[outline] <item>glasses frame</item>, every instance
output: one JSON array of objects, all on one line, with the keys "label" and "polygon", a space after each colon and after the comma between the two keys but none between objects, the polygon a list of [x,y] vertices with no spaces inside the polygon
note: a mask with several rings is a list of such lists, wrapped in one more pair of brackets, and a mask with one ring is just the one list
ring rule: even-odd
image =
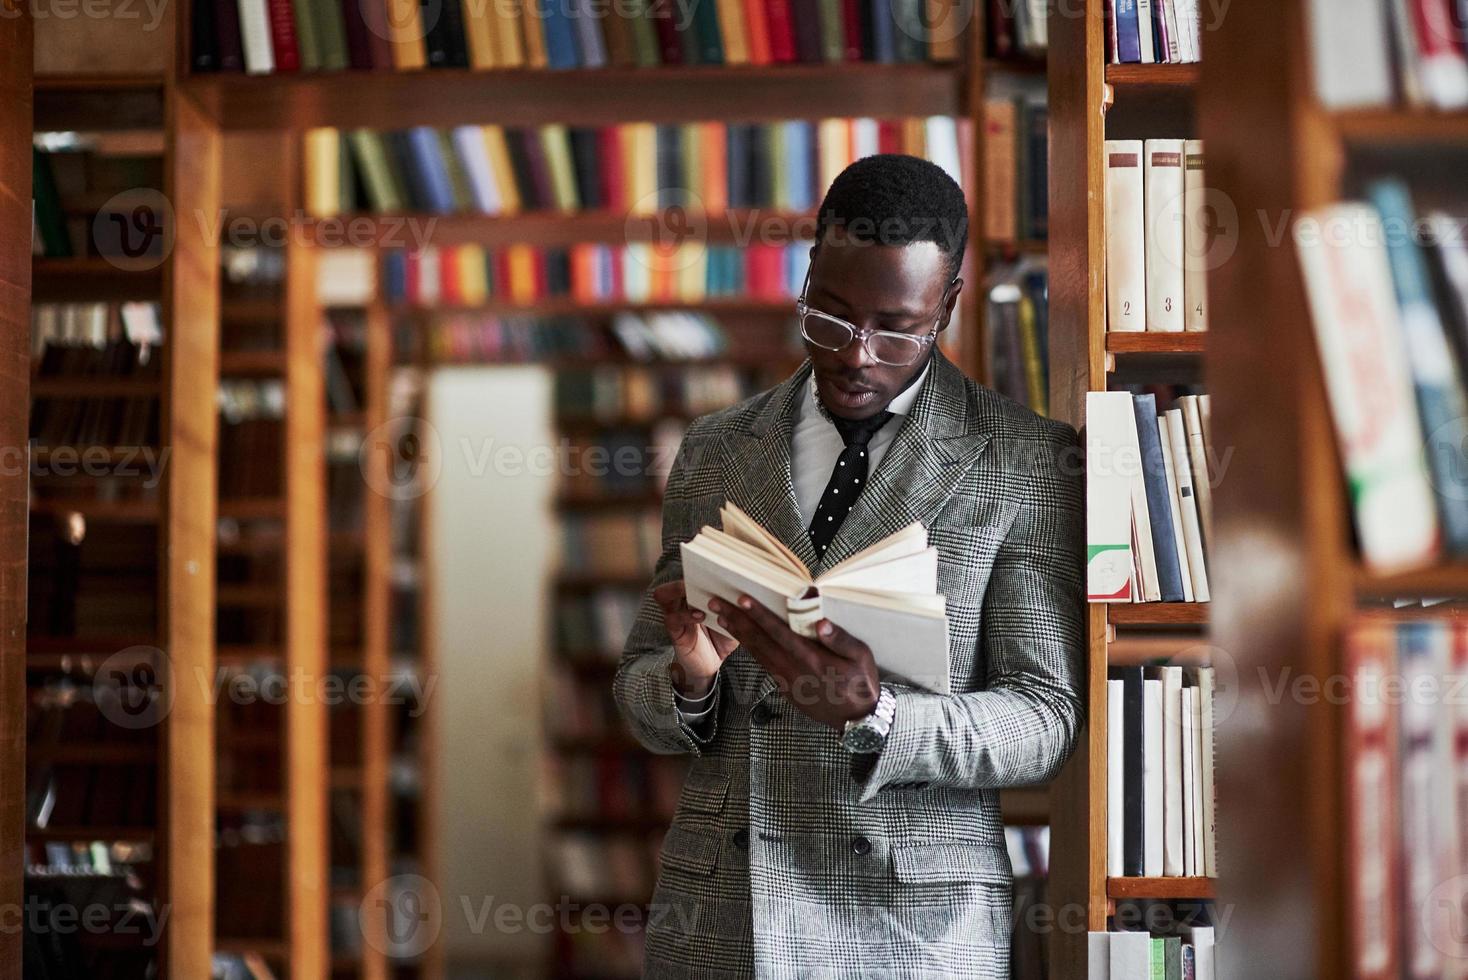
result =
[{"label": "glasses frame", "polygon": [[[936,339],[942,325],[951,290],[961,279],[956,275],[945,288],[939,305],[930,315],[933,319],[933,327],[929,332],[920,336],[906,332],[860,328],[845,319],[814,308],[808,303],[807,296],[812,272],[808,265],[801,292],[796,302],[796,310],[802,337],[808,342],[823,350],[834,352],[845,351],[854,341],[860,341],[866,354],[879,364],[895,367],[905,367],[917,362],[925,351]],[[905,342],[916,342],[916,351],[910,360],[900,363],[891,362],[877,357],[870,346],[869,339],[881,336],[899,338]],[[807,331],[806,320],[813,315],[846,328],[850,337],[838,347],[831,347],[814,340]]]}]

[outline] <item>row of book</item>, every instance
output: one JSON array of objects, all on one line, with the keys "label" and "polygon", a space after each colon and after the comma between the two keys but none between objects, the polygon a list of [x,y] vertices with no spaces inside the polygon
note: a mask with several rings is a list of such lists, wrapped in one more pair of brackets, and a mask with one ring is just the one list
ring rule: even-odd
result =
[{"label": "row of book", "polygon": [[620,245],[581,243],[565,247],[544,247],[522,244],[490,249],[470,244],[387,252],[382,286],[388,302],[418,307],[465,306],[494,302],[527,306],[554,298],[587,304],[697,303],[709,300],[768,303],[791,299],[799,293],[809,262],[809,244],[729,246],[709,246],[695,239],[670,247],[641,242]]},{"label": "row of book", "polygon": [[1468,109],[1468,17],[1458,0],[1311,0],[1307,5],[1315,90],[1323,105],[1336,109],[1367,108],[1396,102],[1412,107],[1431,107],[1447,110]]},{"label": "row of book", "polygon": [[[1042,241],[1048,237],[1048,178],[1049,144],[1048,103],[1043,89],[1007,97],[988,97],[984,103],[983,127],[985,231],[989,243],[1028,242]],[[960,182],[967,192],[972,193],[965,180]]]},{"label": "row of book", "polygon": [[1048,264],[1042,259],[1027,259],[1015,264],[1001,266],[991,271],[988,282],[985,340],[991,387],[1041,414],[1048,414],[1049,366]]},{"label": "row of book", "polygon": [[570,821],[583,820],[589,822],[645,819],[651,824],[671,822],[683,781],[684,765],[678,760],[642,754],[614,753],[592,754],[580,753],[575,755],[549,754],[545,758],[543,805],[552,818]]},{"label": "row of book", "polygon": [[666,416],[694,417],[730,406],[757,391],[756,382],[748,373],[730,366],[689,367],[675,372],[652,369],[606,367],[587,370],[564,370],[557,373],[555,399],[558,415],[565,420],[601,420],[610,425],[654,421]]},{"label": "row of book", "polygon": [[[134,208],[156,200],[148,190],[162,187],[162,154],[145,155],[132,148],[113,153],[104,135],[88,137],[55,133],[38,135],[32,158],[33,191],[32,255],[48,259],[81,256],[96,256],[135,259],[161,256],[166,236],[154,232]],[[117,209],[100,214],[98,208],[121,204]],[[54,144],[57,150],[42,148]]]},{"label": "row of book", "polygon": [[1214,668],[1172,666],[1146,667],[1111,667],[1107,682],[1107,725],[1108,749],[1107,780],[1108,876],[1216,877],[1214,758]]},{"label": "row of book", "polygon": [[557,646],[563,655],[576,658],[596,658],[615,663],[631,630],[641,602],[640,593],[624,589],[606,588],[585,594],[563,596],[557,601],[554,619]]},{"label": "row of book", "polygon": [[1364,612],[1348,629],[1344,645],[1344,674],[1349,692],[1344,729],[1346,875],[1347,916],[1345,934],[1351,937],[1350,961],[1356,977],[1458,976],[1468,954],[1468,939],[1462,931],[1463,909],[1468,907],[1468,712],[1460,695],[1468,676],[1468,623],[1459,615],[1401,617],[1390,613]]},{"label": "row of book", "polygon": [[1222,475],[1220,457],[1209,436],[1211,408],[1208,395],[1180,395],[1159,413],[1158,392],[1087,392],[1086,429],[1088,597],[1091,602],[1208,602],[1211,596],[1207,558],[1212,535],[1212,490]]},{"label": "row of book", "polygon": [[548,846],[552,884],[559,894],[572,901],[607,902],[612,913],[619,904],[645,904],[651,894],[660,855],[662,831],[651,831],[644,840],[629,834],[610,836],[581,832],[559,834],[551,839]]},{"label": "row of book", "polygon": [[1212,926],[1183,926],[1178,929],[1179,935],[1156,935],[1139,931],[1091,932],[1087,934],[1087,980],[1174,980],[1179,977],[1194,980],[1214,980],[1218,975],[1217,930]]},{"label": "row of book", "polygon": [[[861,118],[795,119],[763,123],[709,122],[668,123],[634,122],[596,127],[551,124],[530,128],[470,124],[446,130],[423,126],[401,131],[314,129],[304,136],[305,196],[308,213],[321,217],[357,211],[508,214],[530,211],[602,210],[649,215],[661,206],[721,216],[729,208],[771,207],[794,212],[813,211],[835,176],[858,158],[879,153],[903,153],[932,159],[962,184],[971,141],[971,125],[948,115],[889,119]],[[1045,136],[1043,120],[1038,130],[1041,146]]]},{"label": "row of book", "polygon": [[612,697],[609,683],[585,683],[569,670],[556,670],[546,677],[544,692],[544,716],[547,733],[555,738],[579,740],[605,740],[614,744],[623,731],[616,706]]},{"label": "row of book", "polygon": [[658,511],[642,514],[626,513],[592,514],[566,513],[561,515],[561,573],[580,577],[591,576],[609,578],[634,579],[649,574],[661,552],[661,518]]},{"label": "row of book", "polygon": [[1208,7],[1202,0],[1106,0],[1107,50],[1110,64],[1136,63],[1149,64],[1176,63],[1195,63],[1201,60],[1202,15]]},{"label": "row of book", "polygon": [[605,428],[588,435],[578,433],[560,439],[556,447],[559,458],[553,463],[548,453],[543,461],[556,467],[558,502],[563,509],[598,509],[619,504],[629,508],[654,505],[653,495],[661,492],[684,432],[684,425],[679,420],[668,419],[653,426],[651,430],[638,426]]},{"label": "row of book", "polygon": [[[159,362],[155,349],[162,339],[158,305],[150,302],[36,303],[32,308],[32,345],[35,380],[91,381],[124,380],[151,383],[159,380]],[[90,397],[77,394],[53,395],[38,393],[31,412],[30,438],[43,446],[155,446],[159,438],[159,399],[154,395]]]},{"label": "row of book", "polygon": [[1202,331],[1208,328],[1207,271],[1227,259],[1230,229],[1218,222],[1226,220],[1205,186],[1203,144],[1195,139],[1106,140],[1106,236],[1107,330],[1119,332],[1169,332]]},{"label": "row of book", "polygon": [[578,0],[533,4],[519,0],[452,0],[426,7],[413,0],[193,0],[190,61],[193,71],[265,73],[353,69],[506,68],[561,69],[682,65],[760,65],[810,63],[955,61],[960,55],[959,31],[928,26],[923,0],[679,0],[626,0],[609,6]]},{"label": "row of book", "polygon": [[1370,182],[1364,201],[1335,204],[1297,218],[1292,231],[1302,269],[1329,401],[1349,483],[1357,536],[1365,562],[1381,571],[1427,564],[1444,554],[1468,558],[1468,470],[1464,466],[1464,427],[1468,412],[1464,380],[1468,362],[1468,243],[1464,242],[1462,218],[1437,210],[1419,216],[1407,185],[1396,178]]},{"label": "row of book", "polygon": [[988,0],[985,14],[986,40],[986,51],[989,57],[1001,60],[1023,58],[1043,58],[1048,50],[1048,18],[1050,5],[1044,0],[1020,0],[1013,2],[1006,0]]}]

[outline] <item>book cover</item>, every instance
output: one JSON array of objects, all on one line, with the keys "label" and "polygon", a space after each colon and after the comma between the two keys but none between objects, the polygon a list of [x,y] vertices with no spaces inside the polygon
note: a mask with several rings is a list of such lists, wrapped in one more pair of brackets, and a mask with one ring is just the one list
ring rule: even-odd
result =
[{"label": "book cover", "polygon": [[1118,677],[1107,680],[1107,871],[1108,877],[1120,877],[1126,875],[1125,792],[1125,681]]},{"label": "book cover", "polygon": [[594,0],[575,0],[573,23],[578,54],[578,66],[584,68],[599,68],[606,67],[608,60],[607,48],[602,25],[604,19],[618,19],[618,15],[614,12],[608,17],[600,16],[595,6]]},{"label": "book cover", "polygon": [[1115,980],[1151,980],[1151,939],[1147,932],[1117,931],[1110,934],[1109,947],[1109,976]]},{"label": "book cover", "polygon": [[1194,602],[1195,597],[1184,536],[1182,517],[1182,502],[1173,457],[1170,431],[1164,414],[1159,414],[1156,421],[1166,477],[1174,540],[1183,594],[1183,602]]},{"label": "book cover", "polygon": [[580,207],[576,191],[576,182],[567,129],[563,124],[548,124],[539,128],[542,150],[546,161],[555,207],[564,212],[573,212]]},{"label": "book cover", "polygon": [[530,68],[541,69],[549,66],[547,51],[546,30],[545,18],[539,14],[539,7],[530,0],[523,0],[518,6],[518,18],[523,44],[525,65]]},{"label": "book cover", "polygon": [[1157,669],[1162,685],[1162,708],[1163,852],[1163,876],[1182,876],[1185,872],[1186,860],[1184,855],[1186,810],[1184,785],[1185,765],[1183,754],[1183,723],[1184,713],[1182,668],[1178,666],[1165,666]]},{"label": "book cover", "polygon": [[452,207],[455,212],[466,212],[475,208],[474,195],[467,172],[456,150],[451,131],[436,128],[435,132],[439,146],[439,157],[443,160],[448,177],[452,200]]},{"label": "book cover", "polygon": [[237,0],[213,0],[214,22],[218,43],[219,70],[223,72],[239,72],[244,70],[244,57],[241,33],[241,14]]},{"label": "book cover", "polygon": [[1201,531],[1206,553],[1212,539],[1212,479],[1208,462],[1208,445],[1198,395],[1176,398],[1176,404],[1182,410],[1195,496],[1199,513]]},{"label": "book cover", "polygon": [[1316,95],[1324,107],[1332,109],[1370,108],[1387,104],[1393,97],[1393,73],[1391,63],[1391,33],[1387,21],[1387,6],[1379,0],[1309,0],[1307,15],[1310,56]]},{"label": "book cover", "polygon": [[1018,109],[1014,100],[1007,98],[988,98],[984,100],[985,206],[986,237],[992,242],[1014,242],[1017,237],[1016,203],[1018,199],[1016,149],[1016,122]]},{"label": "book cover", "polygon": [[427,64],[427,55],[425,46],[422,13],[419,0],[386,0],[386,18],[391,40],[392,67],[399,71],[423,69]]},{"label": "book cover", "polygon": [[322,67],[320,41],[318,37],[318,20],[312,8],[316,0],[294,0],[293,6],[295,31],[298,50],[299,67],[308,71],[316,71]]},{"label": "book cover", "polygon": [[1211,597],[1199,511],[1197,507],[1182,410],[1174,408],[1165,413],[1170,441],[1172,464],[1178,490],[1178,499],[1181,512],[1183,536],[1190,579],[1195,602],[1208,602]]},{"label": "book cover", "polygon": [[1447,868],[1453,867],[1455,829],[1447,822],[1452,815],[1452,745],[1449,707],[1443,698],[1424,693],[1442,689],[1452,661],[1452,636],[1445,621],[1413,620],[1396,624],[1398,661],[1403,691],[1418,692],[1401,698],[1398,719],[1400,774],[1400,836],[1403,848],[1402,885],[1405,914],[1399,919],[1403,943],[1403,976],[1442,977],[1446,950],[1454,948],[1452,935],[1437,929],[1456,924],[1461,913],[1435,914],[1429,903]]},{"label": "book cover", "polygon": [[1158,577],[1160,602],[1184,602],[1183,578],[1179,563],[1169,485],[1157,423],[1158,416],[1155,393],[1133,395],[1133,402],[1148,509],[1148,515]]},{"label": "book cover", "polygon": [[309,0],[309,5],[316,18],[316,33],[319,50],[321,70],[339,70],[349,68],[350,62],[347,47],[344,21],[339,0]]},{"label": "book cover", "polygon": [[543,31],[547,67],[554,69],[570,69],[578,66],[578,53],[576,40],[569,10],[560,3],[550,3],[536,8],[541,16],[526,19],[526,24],[538,23]]},{"label": "book cover", "polygon": [[454,209],[453,189],[437,131],[431,127],[414,127],[406,133],[406,145],[414,165],[408,179],[414,183],[413,196],[423,202],[426,210],[441,214],[451,213]]},{"label": "book cover", "polygon": [[341,167],[341,139],[337,130],[330,128],[313,128],[304,133],[305,202],[307,213],[314,217],[336,216],[341,210],[341,188],[339,178]]},{"label": "book cover", "polygon": [[[820,10],[820,0],[789,0],[795,52],[795,60],[802,63],[818,63],[822,61]],[[920,2],[920,0],[904,0],[904,2]]]},{"label": "book cover", "polygon": [[[338,0],[344,27],[344,34],[348,59],[348,67],[361,70],[368,70],[374,67],[374,58],[372,38],[373,25],[369,25],[363,3],[359,0]],[[374,10],[380,9],[385,12],[385,7],[379,3],[369,4]]]},{"label": "book cover", "polygon": [[601,180],[602,167],[599,158],[599,136],[596,128],[575,126],[568,128],[568,138],[575,184],[576,198],[584,210],[598,210],[606,207]]},{"label": "book cover", "polygon": [[291,7],[291,0],[266,0],[269,18],[275,72],[294,72],[300,69],[301,63],[297,40],[295,19]]},{"label": "book cover", "polygon": [[1417,49],[1417,71],[1423,91],[1431,105],[1441,110],[1452,111],[1468,106],[1468,62],[1463,54],[1461,24],[1454,24],[1449,0],[1408,0],[1415,29]]},{"label": "book cover", "polygon": [[749,41],[747,34],[744,11],[745,0],[715,0],[716,14],[724,51],[724,63],[731,65],[750,64]]},{"label": "book cover", "polygon": [[1147,330],[1147,232],[1144,208],[1145,188],[1142,141],[1116,141],[1108,140],[1105,145],[1106,167],[1106,259],[1108,330],[1122,332],[1140,332]]},{"label": "book cover", "polygon": [[[472,5],[463,11],[463,20],[467,46],[469,66],[477,70],[486,70],[498,67],[500,55],[500,45],[495,35],[496,15],[489,10],[501,0],[489,0],[481,5],[475,0],[467,0]],[[445,0],[445,2],[457,2],[457,0]]]},{"label": "book cover", "polygon": [[1155,0],[1136,0],[1140,58],[1140,63],[1153,64],[1161,60],[1158,53],[1153,7]]},{"label": "book cover", "polygon": [[693,22],[683,38],[685,49],[685,61],[692,64],[720,65],[725,63],[723,41],[720,32],[717,6],[718,0],[690,0],[693,12]]},{"label": "book cover", "polygon": [[870,44],[865,35],[866,28],[863,16],[864,0],[842,0],[841,6],[844,44],[843,53],[843,61],[863,61],[865,48]]},{"label": "book cover", "polygon": [[457,156],[465,172],[472,198],[474,209],[484,214],[498,214],[501,210],[500,194],[481,126],[459,126],[452,129],[452,138]]},{"label": "book cover", "polygon": [[792,0],[764,0],[764,6],[770,38],[771,59],[773,63],[791,63],[798,60],[795,33]]},{"label": "book cover", "polygon": [[1166,842],[1168,835],[1166,830],[1165,717],[1163,679],[1146,675],[1144,670],[1143,691],[1143,724],[1142,743],[1143,765],[1143,800],[1144,814],[1143,863],[1144,875],[1148,877],[1164,876]]},{"label": "book cover", "polygon": [[267,0],[238,0],[240,33],[243,46],[246,72],[252,74],[267,74],[274,71],[274,59],[271,39],[272,35]]},{"label": "book cover", "polygon": [[1204,152],[1202,140],[1188,140],[1185,145],[1184,168],[1184,300],[1185,308],[1184,329],[1191,332],[1206,331],[1208,324],[1207,277],[1212,242],[1211,215],[1207,197],[1208,191],[1204,169]]},{"label": "book cover", "polygon": [[747,46],[748,62],[759,67],[774,63],[771,34],[768,19],[768,6],[765,0],[740,0],[743,10]]},{"label": "book cover", "polygon": [[1132,468],[1140,469],[1131,396],[1125,392],[1087,392],[1085,434],[1087,453],[1087,600],[1094,602],[1132,602]]},{"label": "book cover", "polygon": [[193,0],[190,12],[190,70],[197,73],[206,73],[218,71],[220,67],[219,59],[220,55],[218,35],[215,22],[215,7],[214,0]]},{"label": "book cover", "polygon": [[1184,164],[1185,140],[1157,139],[1145,141],[1145,261],[1147,330],[1153,332],[1183,332],[1185,319],[1184,284],[1185,229],[1184,224]]}]

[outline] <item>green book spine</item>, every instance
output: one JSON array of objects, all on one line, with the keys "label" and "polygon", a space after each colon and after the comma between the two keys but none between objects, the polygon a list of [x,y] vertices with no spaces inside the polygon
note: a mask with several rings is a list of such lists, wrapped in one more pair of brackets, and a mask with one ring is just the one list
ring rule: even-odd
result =
[{"label": "green book spine", "polygon": [[548,124],[540,128],[540,136],[551,179],[554,200],[558,209],[564,211],[574,211],[579,207],[568,130],[563,124]]},{"label": "green book spine", "polygon": [[785,128],[781,123],[766,123],[762,128],[764,137],[769,142],[768,156],[772,180],[772,200],[760,203],[779,209],[789,209],[790,200],[789,161]]},{"label": "green book spine", "polygon": [[1162,940],[1164,945],[1165,975],[1166,980],[1182,980],[1182,940],[1178,937],[1169,937]]},{"label": "green book spine", "polygon": [[685,196],[677,202],[703,212],[706,206],[702,200],[703,161],[697,124],[687,123],[680,126],[680,153],[682,157],[685,188]]},{"label": "green book spine", "polygon": [[697,54],[697,63],[721,65],[725,62],[718,20],[716,0],[694,0],[694,13],[693,32]]},{"label": "green book spine", "polygon": [[39,229],[42,245],[42,255],[47,258],[68,257],[72,255],[71,245],[54,176],[46,154],[33,147],[33,196],[35,211],[35,222]]},{"label": "green book spine", "polygon": [[372,208],[378,212],[397,212],[405,209],[400,179],[393,170],[380,134],[369,130],[362,129],[351,132],[350,141],[368,193]]},{"label": "green book spine", "polygon": [[461,212],[474,210],[474,200],[466,172],[455,150],[449,131],[444,129],[437,129],[436,133],[440,149],[449,178],[454,211]]},{"label": "green book spine", "polygon": [[307,0],[315,9],[317,16],[316,22],[321,68],[325,70],[341,70],[349,67],[349,59],[342,12],[338,0]]},{"label": "green book spine", "polygon": [[657,67],[661,62],[657,36],[649,16],[648,3],[640,1],[628,17],[628,25],[635,64],[639,67]]},{"label": "green book spine", "polygon": [[338,187],[340,214],[350,214],[360,210],[360,202],[356,193],[358,185],[355,176],[351,150],[345,134],[337,131],[339,176]]},{"label": "green book spine", "polygon": [[1150,980],[1167,980],[1166,969],[1166,956],[1164,939],[1152,938],[1150,942]]},{"label": "green book spine", "polygon": [[305,71],[316,71],[322,68],[320,40],[316,16],[311,6],[319,0],[293,0],[292,5],[294,16],[301,69]]},{"label": "green book spine", "polygon": [[819,11],[822,56],[825,62],[838,63],[844,61],[844,32],[842,6],[842,0],[820,0]]}]

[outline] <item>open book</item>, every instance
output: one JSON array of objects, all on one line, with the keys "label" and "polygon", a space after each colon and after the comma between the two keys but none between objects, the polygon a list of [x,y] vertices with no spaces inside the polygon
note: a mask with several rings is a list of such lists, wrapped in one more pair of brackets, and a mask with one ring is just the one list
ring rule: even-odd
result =
[{"label": "open book", "polygon": [[937,592],[937,553],[921,524],[914,523],[813,577],[799,558],[786,546],[731,502],[721,508],[722,530],[707,526],[680,548],[688,604],[709,614],[706,626],[724,635],[708,605],[714,596],[731,603],[745,593],[778,615],[784,614],[793,631],[814,639],[816,624],[824,617],[870,646],[880,671],[944,695],[950,692],[948,630],[944,596]]}]

